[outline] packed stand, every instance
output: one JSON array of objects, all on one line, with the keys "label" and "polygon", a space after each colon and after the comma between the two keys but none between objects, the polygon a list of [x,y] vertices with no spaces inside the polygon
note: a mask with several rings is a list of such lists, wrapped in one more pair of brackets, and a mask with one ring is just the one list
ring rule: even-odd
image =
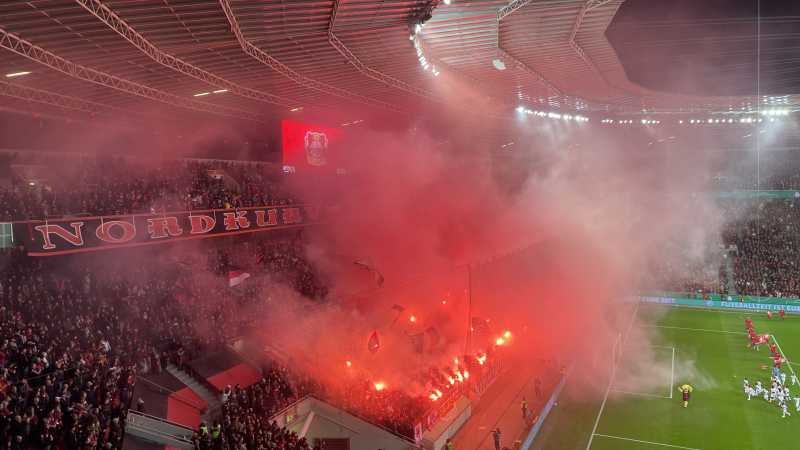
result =
[{"label": "packed stand", "polygon": [[48,173],[47,179],[39,179],[29,171],[5,169],[10,175],[10,184],[0,188],[0,221],[38,219],[68,215],[117,215],[201,209],[217,209],[254,206],[269,206],[289,204],[294,201],[281,182],[281,177],[262,164],[217,161],[209,162],[189,160],[166,162],[154,166],[135,160],[120,158],[88,158],[77,164],[73,162],[63,169],[55,162],[54,167],[34,166],[33,172]]},{"label": "packed stand", "polygon": [[255,450],[265,448],[287,450],[302,450],[309,449],[308,443],[289,430],[279,427],[268,419],[273,415],[301,397],[304,393],[314,390],[314,387],[301,385],[289,381],[290,377],[295,378],[285,368],[273,367],[265,371],[260,382],[246,388],[226,386],[222,394],[223,405],[221,421],[209,425],[202,423],[193,437],[194,447],[199,450],[236,450],[240,449]]},{"label": "packed stand", "polygon": [[724,292],[726,279],[724,261],[725,253],[717,248],[704,248],[701,255],[686,247],[686,243],[680,240],[666,240],[659,249],[648,262],[648,270],[643,274],[646,278],[643,282],[642,288],[646,291],[652,291],[683,292],[701,296],[711,293]]},{"label": "packed stand", "polygon": [[345,410],[349,411],[397,434],[412,439],[414,438],[414,427],[431,407],[431,402],[428,398],[411,396],[401,390],[391,389],[376,390],[372,382],[361,380],[351,383],[342,389],[328,393],[330,401]]},{"label": "packed stand", "polygon": [[[259,294],[273,278],[258,275],[241,287],[231,289],[217,262],[204,246],[199,252],[170,252],[170,248],[130,250],[123,258],[106,254],[89,257],[81,255],[37,259],[15,253],[3,255],[5,265],[0,276],[0,448],[51,448],[120,449],[127,411],[137,403],[132,397],[137,375],[164,371],[168,364],[180,365],[223,346],[246,329],[249,318],[267,312],[268,305]],[[277,248],[292,252],[292,257],[301,258],[299,244],[294,242]],[[270,380],[270,392],[280,385]],[[197,270],[207,264],[211,271]],[[244,309],[254,314],[239,314]]]},{"label": "packed stand", "polygon": [[734,259],[735,284],[737,293],[762,296],[793,297],[800,295],[800,281],[797,274],[800,267],[800,204],[797,199],[748,200],[746,213],[734,219],[725,234],[726,243],[736,249],[729,253]]}]

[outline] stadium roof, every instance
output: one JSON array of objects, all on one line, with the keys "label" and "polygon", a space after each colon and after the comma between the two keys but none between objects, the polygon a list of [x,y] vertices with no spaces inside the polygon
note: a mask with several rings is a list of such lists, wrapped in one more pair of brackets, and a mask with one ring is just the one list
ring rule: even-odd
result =
[{"label": "stadium roof", "polygon": [[[649,89],[630,81],[620,57],[605,35],[625,0],[452,0],[451,5],[437,0],[281,0],[7,0],[0,3],[0,75],[0,94],[5,109],[69,116],[120,113],[197,114],[209,114],[258,122],[300,111],[368,111],[415,112],[421,107],[441,105],[446,94],[437,83],[459,78],[504,105],[543,105],[570,110],[625,112],[739,109],[753,104],[753,95],[704,97]],[[417,23],[425,23],[415,39],[410,39]],[[784,104],[794,106],[796,98],[784,100]],[[435,77],[439,71],[448,73],[449,77]]]}]

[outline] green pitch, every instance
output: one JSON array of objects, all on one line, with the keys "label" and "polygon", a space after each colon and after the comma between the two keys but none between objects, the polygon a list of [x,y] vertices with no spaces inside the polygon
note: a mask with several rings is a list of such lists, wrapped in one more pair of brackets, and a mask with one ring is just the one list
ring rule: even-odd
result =
[{"label": "green pitch", "polygon": [[[759,398],[746,399],[742,387],[743,376],[753,384],[758,380],[769,387],[771,364],[767,345],[757,351],[747,348],[748,339],[744,331],[744,317],[751,316],[757,333],[774,335],[784,356],[791,361],[794,356],[800,358],[800,316],[790,315],[782,321],[776,316],[770,321],[763,312],[716,311],[642,304],[638,309],[637,322],[654,338],[649,358],[644,364],[636,358],[626,358],[625,348],[613,383],[609,386],[609,375],[600,374],[597,389],[593,394],[568,382],[559,402],[545,423],[532,448],[536,450],[616,450],[671,449],[700,450],[789,449],[800,448],[800,413],[795,410],[794,401],[789,402],[791,417],[782,418],[780,408]],[[689,407],[683,408],[677,385],[690,383],[694,388]],[[800,366],[783,364],[793,397],[800,394],[800,385],[790,386],[791,369],[800,371]],[[646,380],[646,386],[635,387],[637,378]],[[606,399],[602,405],[598,399]]]}]

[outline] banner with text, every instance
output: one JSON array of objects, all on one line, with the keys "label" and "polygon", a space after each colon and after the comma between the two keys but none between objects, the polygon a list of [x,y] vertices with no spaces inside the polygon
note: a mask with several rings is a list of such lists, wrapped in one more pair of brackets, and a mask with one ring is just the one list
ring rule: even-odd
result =
[{"label": "banner with text", "polygon": [[23,244],[29,256],[44,256],[148,245],[182,240],[215,237],[302,227],[318,223],[319,211],[312,206],[259,207],[219,210],[205,210],[186,212],[174,212],[154,214],[137,214],[124,216],[86,217],[68,218],[50,221],[27,221],[14,223],[14,242]]},{"label": "banner with text", "polygon": [[640,296],[641,302],[669,305],[686,306],[710,308],[729,309],[759,310],[766,311],[768,310],[775,311],[782,309],[787,312],[796,313],[800,313],[800,305],[796,305],[777,302],[772,303],[760,302],[749,302],[709,300],[676,297],[656,296]]}]

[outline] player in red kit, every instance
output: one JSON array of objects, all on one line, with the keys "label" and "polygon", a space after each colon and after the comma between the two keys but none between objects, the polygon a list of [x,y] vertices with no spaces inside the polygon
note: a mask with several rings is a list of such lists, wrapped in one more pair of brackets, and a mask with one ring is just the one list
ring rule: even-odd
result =
[{"label": "player in red kit", "polygon": [[767,314],[768,319],[772,319],[773,314],[771,310],[769,310],[768,309]]},{"label": "player in red kit", "polygon": [[782,307],[779,311],[779,316],[782,320],[785,319],[785,311]]}]

